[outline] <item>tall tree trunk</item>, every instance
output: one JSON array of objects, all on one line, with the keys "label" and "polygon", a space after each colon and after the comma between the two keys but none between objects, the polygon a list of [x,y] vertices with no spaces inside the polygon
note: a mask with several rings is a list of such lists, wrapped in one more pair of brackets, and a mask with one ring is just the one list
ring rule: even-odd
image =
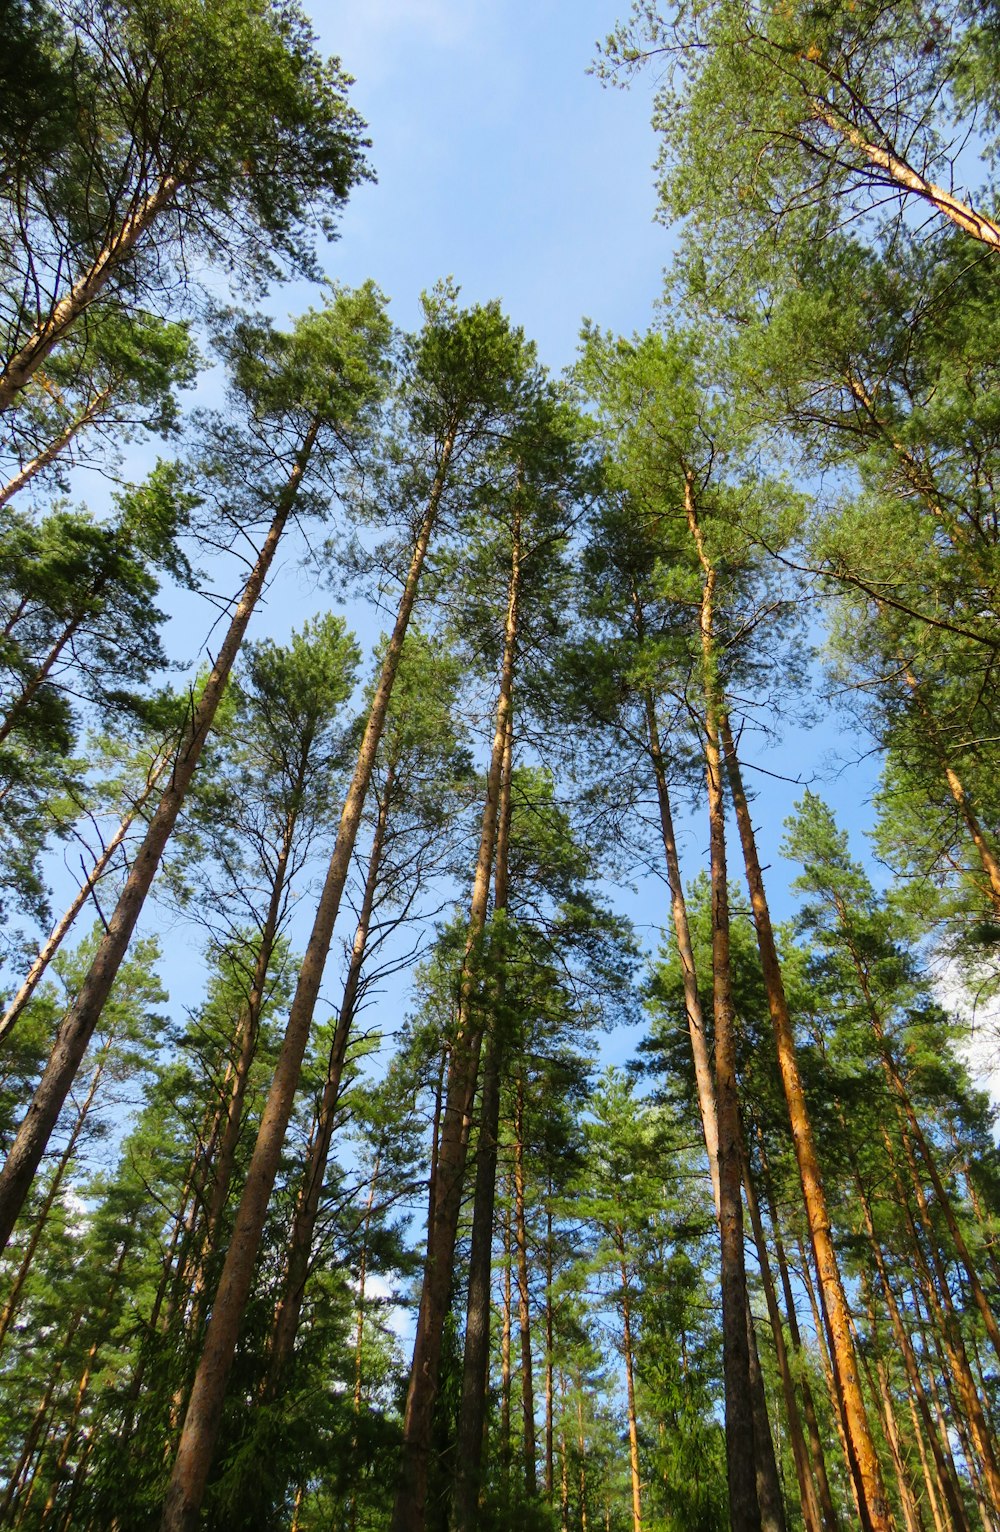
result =
[{"label": "tall tree trunk", "polygon": [[74,1002],[61,1025],[45,1071],[0,1174],[0,1250],[5,1248],[40,1160],[119,969],[166,846],[175,825],[239,649],[288,520],[318,432],[318,418],[309,427],[261,549],[253,565],[218,656],[188,722],[168,783],[146,832],[89,971]]},{"label": "tall tree trunk", "polygon": [[744,1258],[739,1109],[736,1072],[735,1019],[730,956],[730,928],[714,620],[714,599],[717,575],[707,553],[695,506],[693,475],[685,475],[685,506],[688,524],[704,574],[699,616],[705,709],[703,725],[710,835],[713,995],[715,1030],[715,1086],[717,1127],[726,1450],[731,1532],[762,1532],[756,1484],[755,1451],[747,1322],[748,1300]]},{"label": "tall tree trunk", "polygon": [[929,1400],[923,1383],[907,1325],[900,1311],[891,1282],[881,1246],[878,1240],[870,1201],[855,1158],[851,1151],[852,1170],[863,1216],[866,1234],[879,1279],[894,1338],[903,1358],[911,1394],[919,1411],[933,1456],[942,1492],[947,1504],[950,1521],[956,1532],[970,1532],[953,1463],[946,1440],[943,1447],[932,1419]]},{"label": "tall tree trunk", "polygon": [[820,1510],[810,1470],[809,1457],[802,1426],[767,1247],[766,1238],[752,1177],[749,1156],[743,1134],[741,1142],[745,1196],[758,1257],[761,1279],[775,1346],[775,1352],[781,1379],[804,1524],[806,1532],[822,1532]]},{"label": "tall tree trunk", "polygon": [[[353,1407],[356,1424],[360,1421],[364,1392],[364,1332],[368,1244],[371,1221],[380,1171],[381,1153],[376,1155],[365,1211],[362,1242],[360,1254],[357,1293],[357,1312],[355,1338]],[[352,1486],[349,1508],[349,1532],[355,1532],[357,1524],[358,1500],[356,1488]],[[357,1429],[351,1443],[351,1458],[356,1459],[358,1447]],[[302,1493],[300,1488],[299,1501]]]},{"label": "tall tree trunk", "polygon": [[122,817],[118,826],[102,849],[89,872],[85,876],[75,896],[36,955],[22,984],[0,1018],[0,1044],[4,1041],[19,1018],[77,917],[111,864],[118,849],[122,845],[133,822],[148,801],[170,762],[170,752],[159,752],[151,764],[145,783],[134,803]]},{"label": "tall tree trunk", "polygon": [[25,487],[36,476],[55,461],[77,434],[100,415],[109,401],[111,392],[110,388],[105,388],[95,395],[76,418],[68,423],[47,446],[31,460],[20,468],[0,489],[0,507],[5,504]]},{"label": "tall tree trunk", "polygon": [[890,1532],[892,1522],[880,1465],[868,1422],[849,1325],[849,1312],[832,1236],[830,1220],[804,1092],[799,1072],[794,1036],[777,953],[749,809],[728,718],[723,715],[720,725],[732,796],[743,847],[747,879],[781,1075],[815,1259],[835,1378],[842,1401],[850,1464],[857,1481],[860,1513],[865,1532]]},{"label": "tall tree trunk", "polygon": [[501,1421],[500,1462],[505,1498],[509,1495],[511,1456],[512,1325],[513,1321],[512,1271],[513,1249],[510,1209],[509,1185],[508,1196],[503,1213],[503,1250],[501,1340]]},{"label": "tall tree trunk", "polygon": [[448,1083],[435,1173],[431,1190],[432,1216],[429,1220],[426,1259],[404,1422],[400,1477],[391,1520],[391,1532],[423,1532],[434,1412],[444,1323],[449,1305],[455,1247],[465,1173],[469,1130],[477,1080],[482,1030],[473,1009],[479,954],[486,918],[498,820],[501,775],[513,686],[521,576],[520,517],[515,493],[510,579],[504,633],[500,686],[478,854],[470,904],[469,925],[460,988],[459,1013],[448,1072]]},{"label": "tall tree trunk", "polygon": [[[809,1444],[809,1449],[824,1532],[841,1532],[829,1482],[822,1439],[812,1392],[804,1364],[800,1371],[800,1385]],[[757,1138],[760,1152],[764,1193],[771,1226],[771,1235],[782,1287],[790,1339],[795,1353],[804,1360],[801,1336],[784,1245],[777,1219],[776,1205],[762,1133],[758,1125]]]},{"label": "tall tree trunk", "polygon": [[[669,791],[654,700],[651,691],[644,692],[648,750],[654,774],[677,948],[681,965],[689,1038],[695,1072],[697,1097],[707,1155],[717,1222],[720,1216],[719,1137],[713,1070],[705,1030],[686,904],[682,882]],[[747,1297],[747,1326],[748,1362],[754,1429],[756,1480],[762,1532],[783,1532],[785,1522],[763,1382],[756,1351],[752,1311]],[[636,632],[641,639],[644,635],[644,620],[637,593],[634,600]]]},{"label": "tall tree trunk", "polygon": [[453,432],[445,440],[429,502],[420,527],[350,785],[343,806],[338,833],[289,1013],[287,1025],[248,1171],[189,1402],[163,1512],[160,1532],[194,1532],[210,1469],[231,1366],[250,1289],[267,1210],[294,1101],[319,990],[401,654],[454,443]]},{"label": "tall tree trunk", "polygon": [[554,1275],[551,1198],[553,1192],[550,1176],[548,1188],[549,1201],[546,1208],[546,1259],[545,1326],[546,1349],[545,1366],[545,1491],[547,1502],[551,1505],[554,1493],[554,1319],[553,1286]]},{"label": "tall tree trunk", "polygon": [[[486,1036],[476,1161],[476,1176],[471,1237],[461,1404],[458,1424],[453,1514],[455,1532],[474,1532],[479,1519],[479,1500],[489,1375],[492,1258],[498,1156],[501,1056],[504,1049],[501,1014],[505,995],[504,957],[494,979],[494,1021]],[[494,878],[494,915],[506,912],[508,893],[508,854],[510,827],[513,720],[508,714],[501,779]]]},{"label": "tall tree trunk", "polygon": [[626,1384],[627,1426],[628,1432],[633,1532],[641,1532],[642,1518],[638,1432],[634,1374],[634,1353],[632,1335],[628,1269],[623,1257],[624,1239],[622,1235],[619,1244],[620,1263],[623,1334],[623,1356]]},{"label": "tall tree trunk", "polygon": [[62,1151],[51,1181],[34,1224],[30,1238],[17,1270],[0,1318],[0,1346],[6,1336],[17,1313],[24,1287],[41,1237],[68,1170],[75,1156],[77,1146],[101,1082],[114,1037],[109,1036],[94,1066],[85,1097],[79,1108],[67,1142]]},{"label": "tall tree trunk", "polygon": [[56,304],[47,318],[40,323],[0,372],[0,412],[8,409],[49,353],[101,292],[114,273],[127,259],[160,214],[167,210],[182,184],[180,176],[170,175],[164,177],[152,192],[130,211],[85,272],[78,276],[67,295]]},{"label": "tall tree trunk", "polygon": [[354,1019],[386,839],[394,772],[389,767],[379,805],[362,898],[338,1019],[330,1049],[326,1078],[290,1232],[284,1285],[275,1315],[268,1371],[267,1394],[272,1399],[280,1392],[282,1376],[293,1351],[306,1287],[313,1237],[321,1201],[350,1034]]},{"label": "tall tree trunk", "polygon": [[[914,1262],[960,1401],[960,1408],[956,1413],[969,1433],[974,1449],[969,1456],[978,1460],[994,1510],[1000,1510],[1000,1473],[982,1403],[972,1371],[937,1241],[926,1198],[912,1149],[904,1130],[903,1141],[905,1155],[931,1262],[929,1267],[923,1252],[904,1187],[896,1175],[897,1194],[910,1234]],[[892,1144],[883,1127],[883,1138],[892,1164]]]},{"label": "tall tree trunk", "polygon": [[516,1084],[514,1120],[514,1226],[517,1263],[518,1307],[521,1359],[524,1481],[526,1495],[530,1500],[537,1495],[536,1444],[529,1278],[525,1205],[524,1141],[524,1076],[519,1074]]}]

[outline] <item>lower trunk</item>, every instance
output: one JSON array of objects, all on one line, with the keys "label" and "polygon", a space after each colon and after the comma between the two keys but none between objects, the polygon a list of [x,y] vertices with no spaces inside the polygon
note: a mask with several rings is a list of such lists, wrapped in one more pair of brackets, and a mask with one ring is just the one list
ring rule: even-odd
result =
[{"label": "lower trunk", "polygon": [[720,761],[714,720],[708,719],[707,766],[711,835],[711,869],[719,1200],[726,1444],[731,1532],[762,1532],[756,1484],[756,1461],[747,1320],[748,1300],[744,1260],[739,1107],[736,1076],[735,1011],[731,985],[728,894]]},{"label": "lower trunk", "polygon": [[336,841],[301,968],[273,1078],[255,1144],[191,1394],[163,1511],[160,1532],[195,1532],[209,1474],[231,1367],[249,1294],[270,1197],[295,1096],[339,906],[349,870],[369,784],[423,564],[444,483],[443,474],[451,449],[446,441],[443,461],[417,540],[350,785],[344,802]]},{"label": "lower trunk", "polygon": [[521,1353],[523,1435],[523,1448],[525,1492],[532,1499],[537,1493],[535,1420],[530,1318],[530,1302],[525,1211],[524,1142],[524,1081],[518,1077],[514,1128],[515,1134],[514,1153],[515,1240],[517,1256],[517,1275]]},{"label": "lower trunk", "polygon": [[404,1419],[400,1475],[390,1526],[392,1532],[423,1532],[443,1332],[451,1295],[455,1247],[464,1186],[470,1126],[476,1091],[482,1035],[481,1019],[475,1014],[478,960],[485,926],[498,823],[502,772],[512,700],[520,586],[520,521],[515,497],[510,573],[500,684],[491,757],[470,908],[469,930],[463,963],[456,1034],[453,1038],[443,1119],[432,1189],[425,1266]]},{"label": "lower trunk", "polygon": [[750,813],[728,720],[723,718],[720,725],[733,802],[742,842],[749,890],[782,1081],[819,1280],[823,1312],[838,1391],[843,1402],[844,1424],[852,1472],[857,1482],[859,1508],[864,1532],[891,1532],[892,1521],[876,1450],[870,1431],[850,1332],[849,1311],[833,1242],[830,1220],[804,1091],[798,1067],[795,1042],[769,912]]},{"label": "lower trunk", "polygon": [[[810,1460],[814,1476],[823,1532],[839,1532],[839,1522],[834,1506],[827,1472],[824,1449],[811,1388],[805,1369],[800,1368],[802,1400],[808,1438]],[[761,1147],[764,1191],[771,1224],[771,1235],[783,1293],[790,1338],[794,1352],[801,1357],[802,1345],[795,1304],[784,1246],[777,1222],[775,1204],[762,1137],[758,1127],[757,1137]]]},{"label": "lower trunk", "polygon": [[305,1292],[314,1234],[329,1157],[349,1040],[356,1010],[387,831],[389,802],[393,784],[391,768],[383,786],[347,976],[337,1023],[331,1045],[325,1082],[289,1237],[287,1265],[282,1296],[277,1307],[272,1335],[267,1386],[268,1397],[273,1398],[280,1392],[281,1379],[294,1348]]},{"label": "lower trunk", "polygon": [[858,1168],[852,1159],[852,1167],[869,1245],[879,1278],[895,1341],[903,1358],[911,1394],[920,1413],[927,1439],[933,1454],[941,1490],[946,1501],[951,1524],[956,1532],[970,1532],[949,1448],[942,1444],[935,1430],[929,1401],[923,1383],[907,1325],[900,1312],[876,1231],[870,1203]]},{"label": "lower trunk", "polygon": [[[506,995],[503,955],[494,981],[493,1027],[486,1044],[476,1161],[476,1177],[471,1236],[461,1403],[458,1426],[453,1511],[455,1532],[474,1532],[478,1524],[482,1460],[485,1444],[486,1410],[489,1376],[492,1260],[498,1155],[503,1004]],[[507,911],[508,855],[511,810],[512,720],[508,717],[501,774],[494,884],[494,915]]]},{"label": "lower trunk", "polygon": [[622,1286],[623,1352],[626,1382],[626,1392],[633,1532],[641,1532],[641,1490],[638,1433],[634,1378],[634,1364],[627,1266],[623,1263],[621,1268]]},{"label": "lower trunk", "polygon": [[804,1528],[809,1532],[821,1532],[821,1520],[815,1489],[809,1467],[809,1457],[804,1437],[769,1258],[764,1230],[751,1173],[750,1163],[744,1139],[742,1146],[744,1186],[772,1334],[782,1387],[802,1510]]}]

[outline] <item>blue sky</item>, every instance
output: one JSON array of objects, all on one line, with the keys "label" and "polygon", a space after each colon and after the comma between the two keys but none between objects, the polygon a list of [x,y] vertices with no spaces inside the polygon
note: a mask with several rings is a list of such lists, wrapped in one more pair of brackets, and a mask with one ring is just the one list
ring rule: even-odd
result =
[{"label": "blue sky", "polygon": [[651,167],[657,143],[649,125],[652,79],[627,92],[603,88],[587,71],[598,39],[614,25],[618,0],[507,0],[503,4],[470,5],[448,0],[366,0],[366,4],[308,4],[322,48],[337,55],[356,80],[351,99],[369,124],[377,183],[356,190],[343,216],[341,238],[324,257],[329,274],[351,284],[372,276],[393,300],[393,317],[405,328],[419,323],[418,293],[446,274],[456,277],[468,302],[500,298],[509,314],[537,341],[542,360],[557,371],[572,360],[583,315],[625,332],[648,325],[671,248],[669,232],[653,222],[656,200]]}]

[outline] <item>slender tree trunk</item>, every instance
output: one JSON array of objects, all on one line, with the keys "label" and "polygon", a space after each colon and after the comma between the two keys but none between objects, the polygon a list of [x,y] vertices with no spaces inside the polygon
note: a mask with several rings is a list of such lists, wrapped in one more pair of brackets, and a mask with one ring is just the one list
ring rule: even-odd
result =
[{"label": "slender tree trunk", "polygon": [[587,1510],[587,1499],[586,1446],[584,1430],[582,1382],[578,1374],[577,1383],[578,1443],[580,1459],[579,1476],[580,1518],[580,1532],[587,1532],[588,1523]]},{"label": "slender tree trunk", "polygon": [[5,504],[25,487],[32,479],[55,461],[79,432],[100,416],[109,400],[111,389],[106,387],[92,398],[81,413],[73,420],[39,453],[19,470],[0,490],[0,507]]},{"label": "slender tree trunk", "polygon": [[420,529],[341,817],[337,838],[303,961],[272,1083],[265,1106],[191,1394],[163,1512],[160,1532],[191,1532],[196,1527],[216,1441],[222,1407],[285,1134],[291,1114],[319,990],[400,657],[444,483],[454,441],[453,433],[445,441],[432,492]]},{"label": "slender tree trunk", "polygon": [[174,763],[170,780],[146,832],[92,964],[75,1001],[60,1026],[50,1059],[0,1175],[0,1250],[5,1248],[51,1133],[122,962],[163,853],[175,825],[233,665],[289,517],[319,429],[315,418],[308,430],[265,539],[247,581],[218,656],[192,713]]},{"label": "slender tree trunk", "polygon": [[[357,1312],[355,1340],[353,1408],[356,1423],[360,1421],[363,1398],[364,1329],[368,1244],[372,1216],[381,1163],[381,1154],[376,1154],[365,1212],[362,1243],[360,1254],[357,1296]],[[349,1532],[355,1532],[357,1524],[358,1502],[356,1488],[352,1486],[349,1510]],[[358,1436],[356,1430],[351,1445],[352,1460],[356,1458],[358,1447]]]},{"label": "slender tree trunk", "polygon": [[381,795],[363,892],[339,1014],[331,1045],[323,1092],[290,1233],[284,1286],[275,1315],[268,1372],[267,1395],[273,1399],[280,1391],[282,1376],[294,1349],[309,1270],[309,1261],[332,1139],[350,1033],[354,1019],[386,839],[394,773],[390,765]]},{"label": "slender tree trunk", "polygon": [[957,1532],[970,1532],[954,1467],[946,1441],[943,1448],[932,1419],[930,1405],[910,1338],[909,1330],[899,1309],[876,1231],[870,1201],[852,1152],[851,1162],[870,1250],[876,1267],[894,1338],[903,1358],[911,1394],[917,1405],[934,1458],[940,1485],[947,1505],[951,1523]]},{"label": "slender tree trunk", "polygon": [[529,1500],[537,1495],[536,1439],[531,1334],[530,1298],[525,1207],[524,1138],[524,1077],[519,1075],[516,1085],[514,1125],[514,1227],[517,1262],[518,1309],[521,1356],[523,1444],[525,1490]]},{"label": "slender tree trunk", "polygon": [[838,134],[877,169],[889,175],[902,190],[917,195],[963,231],[993,250],[1000,250],[1000,227],[995,222],[916,170],[901,156],[866,139],[861,131],[842,119],[828,102],[821,95],[810,95],[811,108],[815,116]]},{"label": "slender tree trunk", "polygon": [[745,1196],[758,1256],[761,1279],[775,1346],[775,1353],[781,1378],[804,1525],[806,1532],[821,1532],[822,1526],[819,1506],[809,1466],[809,1456],[804,1436],[767,1247],[767,1243],[751,1173],[750,1162],[744,1135],[741,1142]]},{"label": "slender tree trunk", "polygon": [[40,323],[0,373],[0,412],[8,409],[49,353],[101,292],[112,275],[127,259],[158,216],[168,208],[183,183],[177,175],[164,176],[154,191],[127,215],[118,229],[86,270],[75,281],[68,294],[56,304],[47,318]]},{"label": "slender tree trunk", "polygon": [[[643,693],[647,727],[647,743],[654,774],[678,954],[681,964],[688,1029],[695,1072],[697,1095],[717,1221],[720,1217],[719,1138],[713,1067],[706,1038],[693,951],[656,710],[651,691]],[[777,1532],[784,1527],[784,1515],[762,1376],[758,1362],[750,1299],[746,1299],[748,1359],[754,1429],[757,1494],[763,1532]],[[636,595],[635,602],[635,624],[639,638],[644,635],[643,611]]]},{"label": "slender tree trunk", "polygon": [[[58,662],[66,647],[76,635],[86,618],[91,615],[91,606],[80,606],[65,624],[43,660],[23,686],[19,694],[11,700],[0,720],[0,743],[7,739],[19,724],[24,714]],[[88,601],[93,602],[99,599],[107,582],[106,576],[99,575],[86,595]]]},{"label": "slender tree trunk", "polygon": [[503,1270],[501,1344],[501,1427],[500,1460],[505,1496],[509,1494],[511,1451],[512,1325],[513,1319],[512,1270],[513,1250],[508,1186],[508,1200],[503,1212]]},{"label": "slender tree trunk", "polygon": [[469,1129],[477,1079],[482,1031],[473,1013],[478,953],[485,924],[496,837],[503,758],[513,685],[520,585],[520,522],[515,491],[510,583],[505,623],[501,679],[479,847],[470,905],[469,928],[461,981],[458,1022],[452,1046],[442,1127],[432,1193],[433,1212],[429,1221],[426,1259],[404,1422],[400,1477],[390,1526],[392,1532],[423,1532],[433,1423],[444,1321],[448,1310],[455,1247],[465,1173]]},{"label": "slender tree trunk", "polygon": [[920,1460],[925,1489],[935,1532],[946,1532],[940,1506],[939,1494],[944,1495],[941,1483],[927,1455],[924,1433],[921,1425],[912,1391],[908,1389],[907,1398],[914,1436]]},{"label": "slender tree trunk", "polygon": [[[455,1532],[474,1532],[477,1525],[489,1375],[492,1257],[498,1156],[501,1056],[504,1050],[501,1015],[505,993],[503,961],[494,979],[494,1022],[486,1037],[476,1162],[476,1178],[471,1237],[461,1405],[458,1426],[453,1514]],[[494,884],[494,915],[506,912],[508,888],[508,855],[511,807],[512,715],[508,716],[501,777]]]},{"label": "slender tree trunk", "polygon": [[647,691],[644,696],[649,750],[654,772],[676,943],[681,966],[687,1021],[696,1081],[697,1096],[717,1216],[720,1208],[718,1130],[712,1062],[705,1032],[691,937],[657,717],[652,694]]},{"label": "slender tree trunk", "polygon": [[[911,1146],[903,1132],[904,1151],[931,1260],[928,1266],[903,1186],[897,1177],[896,1184],[899,1201],[910,1233],[915,1264],[961,1405],[956,1414],[961,1417],[963,1431],[968,1429],[974,1449],[970,1455],[979,1462],[994,1510],[1000,1509],[1000,1474],[981,1400],[971,1368],[938,1246],[928,1205]],[[892,1144],[883,1127],[883,1137],[892,1164]]]},{"label": "slender tree trunk", "polygon": [[704,741],[710,834],[713,992],[715,1032],[715,1086],[717,1130],[725,1398],[725,1427],[731,1532],[762,1532],[756,1484],[752,1391],[746,1315],[748,1304],[744,1258],[739,1109],[736,1072],[735,1019],[730,958],[730,928],[714,626],[714,599],[717,574],[707,555],[695,508],[693,478],[689,473],[685,480],[685,504],[688,524],[703,570],[703,588],[699,616],[705,703]]},{"label": "slender tree trunk", "polygon": [[6,1487],[0,1506],[0,1525],[8,1525],[8,1516],[20,1496],[23,1477],[34,1457],[50,1414],[52,1400],[59,1383],[67,1355],[84,1316],[82,1311],[77,1311],[72,1317],[61,1347],[57,1350],[49,1381],[33,1418],[19,1459]]},{"label": "slender tree trunk", "polygon": [[0,1346],[4,1340],[17,1313],[22,1293],[41,1237],[68,1170],[74,1158],[79,1140],[102,1079],[113,1039],[109,1037],[95,1064],[84,1100],[79,1108],[69,1137],[60,1157],[48,1189],[34,1224],[28,1244],[19,1265],[0,1318]]},{"label": "slender tree trunk", "polygon": [[[641,1532],[642,1520],[640,1472],[637,1418],[634,1377],[634,1356],[631,1323],[631,1309],[629,1299],[629,1285],[627,1265],[622,1257],[620,1267],[622,1286],[623,1354],[626,1382],[627,1424],[628,1430],[633,1532]],[[622,1235],[619,1247],[620,1256],[624,1242]]]},{"label": "slender tree trunk", "polygon": [[906,1524],[906,1532],[925,1532],[919,1506],[911,1489],[901,1433],[899,1426],[884,1354],[879,1342],[879,1328],[870,1284],[866,1273],[862,1273],[861,1281],[875,1356],[873,1378],[871,1365],[867,1368],[871,1392],[881,1399],[883,1425],[892,1456]]},{"label": "slender tree trunk", "polygon": [[38,952],[21,986],[0,1019],[0,1044],[4,1041],[19,1018],[73,923],[111,864],[118,849],[123,843],[132,824],[149,799],[170,762],[170,753],[164,752],[154,759],[142,790],[132,807],[127,811],[81,884],[74,898]]},{"label": "slender tree trunk", "polygon": [[[545,1314],[546,1353],[545,1368],[545,1491],[547,1502],[551,1505],[554,1493],[554,1375],[553,1366],[554,1344],[554,1317],[552,1295],[554,1272],[553,1266],[552,1213],[550,1200],[546,1209],[546,1269]],[[552,1197],[551,1176],[548,1188],[548,1197]]]},{"label": "slender tree trunk", "polygon": [[892,1521],[877,1454],[868,1422],[849,1325],[849,1312],[832,1237],[831,1225],[805,1097],[799,1072],[794,1039],[749,810],[728,718],[722,717],[720,724],[734,807],[742,841],[747,878],[781,1074],[814,1254],[835,1379],[843,1403],[844,1421],[851,1466],[857,1481],[860,1511],[865,1532],[890,1532]]},{"label": "slender tree trunk", "polygon": [[[824,1532],[839,1532],[839,1521],[834,1505],[828,1476],[822,1439],[812,1391],[803,1365],[800,1372],[800,1384],[812,1466]],[[762,1134],[758,1125],[757,1136],[760,1151],[764,1192],[771,1225],[771,1235],[783,1293],[790,1338],[795,1353],[804,1361],[801,1336],[784,1245],[777,1220],[776,1204]]]}]

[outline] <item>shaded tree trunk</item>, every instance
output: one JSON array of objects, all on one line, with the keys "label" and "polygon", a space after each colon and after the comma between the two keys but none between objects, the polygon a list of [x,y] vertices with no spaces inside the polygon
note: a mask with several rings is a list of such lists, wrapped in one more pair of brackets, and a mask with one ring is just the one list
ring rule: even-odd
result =
[{"label": "shaded tree trunk", "polygon": [[[499,1134],[501,1054],[503,1047],[501,1013],[504,1000],[504,969],[502,961],[494,980],[495,1003],[492,1027],[486,1038],[476,1162],[476,1178],[471,1235],[461,1406],[459,1415],[453,1516],[456,1532],[474,1532],[477,1525],[489,1375],[492,1260]],[[498,819],[494,883],[494,916],[506,911],[508,890],[508,854],[511,810],[512,718],[509,714],[504,747]]]}]

